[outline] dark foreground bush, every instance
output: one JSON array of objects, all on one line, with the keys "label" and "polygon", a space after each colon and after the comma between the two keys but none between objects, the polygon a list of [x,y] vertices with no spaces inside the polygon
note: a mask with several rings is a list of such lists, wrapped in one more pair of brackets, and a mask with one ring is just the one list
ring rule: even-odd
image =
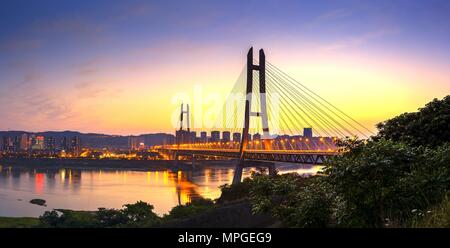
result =
[{"label": "dark foreground bush", "polygon": [[450,147],[448,143],[435,148],[414,147],[406,144],[383,139],[377,141],[359,142],[349,141],[347,147],[343,147],[345,153],[328,161],[323,172],[317,176],[305,178],[295,174],[280,175],[273,177],[258,174],[245,184],[248,189],[249,198],[252,204],[252,208],[255,213],[270,213],[281,220],[285,226],[294,227],[380,227],[407,226],[418,212],[425,212],[442,202],[450,188]]},{"label": "dark foreground bush", "polygon": [[214,207],[214,202],[211,200],[202,198],[198,198],[193,200],[185,205],[183,205],[175,206],[168,214],[164,216],[164,219],[168,220],[185,218],[193,216],[193,215],[206,212]]},{"label": "dark foreground bush", "polygon": [[47,211],[39,218],[41,226],[46,227],[150,227],[159,223],[160,219],[153,211],[153,206],[139,200],[136,204],[126,204],[123,209],[111,209],[99,208],[99,210],[94,212],[65,210],[59,210]]}]

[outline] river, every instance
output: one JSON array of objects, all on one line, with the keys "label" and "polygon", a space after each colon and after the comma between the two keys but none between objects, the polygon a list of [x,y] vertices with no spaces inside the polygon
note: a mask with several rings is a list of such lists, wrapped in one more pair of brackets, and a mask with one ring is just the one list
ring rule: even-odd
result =
[{"label": "river", "polygon": [[[132,203],[141,200],[153,205],[157,214],[162,215],[169,212],[171,208],[179,204],[184,204],[196,197],[201,197],[213,199],[220,197],[220,191],[219,186],[231,183],[233,175],[233,167],[225,166],[203,166],[195,170],[177,171],[166,170],[150,171],[138,171],[125,169],[89,169],[59,168],[55,169],[49,168],[27,168],[1,165],[0,170],[0,216],[14,216],[18,217],[27,216],[35,217],[40,215],[45,211],[57,208],[79,210],[95,210],[100,207],[111,208],[121,208],[123,204]],[[276,167],[280,173],[295,172],[305,175],[312,175],[320,171],[321,166],[305,165],[288,165],[284,164]],[[47,206],[40,206],[29,203],[30,199],[45,199]],[[246,169],[243,177],[248,177],[252,169]]]}]

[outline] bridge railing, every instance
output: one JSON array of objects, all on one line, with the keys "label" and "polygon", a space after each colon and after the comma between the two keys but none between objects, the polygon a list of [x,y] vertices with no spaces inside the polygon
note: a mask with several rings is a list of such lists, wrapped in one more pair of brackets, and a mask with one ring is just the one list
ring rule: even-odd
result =
[{"label": "bridge railing", "polygon": [[[249,150],[260,150],[264,151],[270,150],[285,151],[289,150],[298,151],[337,151],[338,149],[336,145],[336,138],[324,137],[310,137],[308,138],[303,137],[299,138],[282,138],[266,140],[253,140],[248,142],[246,149]],[[174,144],[162,146],[163,148],[174,149],[186,149],[209,150],[227,149],[232,150],[239,149],[240,145],[240,142],[234,141],[218,141],[212,142],[200,142],[180,144]]]}]

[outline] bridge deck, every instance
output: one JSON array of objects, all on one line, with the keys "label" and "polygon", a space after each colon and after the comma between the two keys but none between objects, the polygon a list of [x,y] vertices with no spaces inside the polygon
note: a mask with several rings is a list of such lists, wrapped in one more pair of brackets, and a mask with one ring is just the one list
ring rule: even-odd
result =
[{"label": "bridge deck", "polygon": [[[255,150],[251,149],[245,151],[244,156],[245,160],[269,161],[278,162],[289,162],[293,163],[316,164],[322,164],[328,157],[335,156],[339,154],[337,151],[320,150]],[[235,158],[239,157],[239,149],[213,149],[191,148],[160,148],[159,151],[163,152],[176,153],[180,155],[196,156],[194,155],[213,156]]]}]

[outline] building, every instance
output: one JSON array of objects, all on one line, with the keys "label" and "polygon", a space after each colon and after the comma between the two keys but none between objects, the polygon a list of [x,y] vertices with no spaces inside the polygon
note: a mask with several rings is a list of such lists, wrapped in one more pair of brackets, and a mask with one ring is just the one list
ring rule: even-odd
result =
[{"label": "building", "polygon": [[222,141],[225,142],[230,142],[231,138],[230,140],[230,132],[228,131],[223,131],[222,134]]},{"label": "building", "polygon": [[200,133],[200,138],[201,142],[206,143],[208,140],[207,136],[207,132],[204,131]]},{"label": "building", "polygon": [[128,139],[128,149],[131,150],[142,150],[146,148],[145,143],[145,138],[140,136],[129,136]]},{"label": "building", "polygon": [[11,137],[7,136],[3,136],[2,149],[5,152],[12,152],[14,147],[13,141]]},{"label": "building", "polygon": [[241,133],[236,132],[234,133],[233,134],[233,142],[240,142],[241,140]]},{"label": "building", "polygon": [[45,146],[44,142],[45,140],[44,136],[40,136],[40,135],[38,136],[32,136],[32,140],[31,145],[32,150],[44,150]]},{"label": "building", "polygon": [[303,135],[305,137],[309,137],[310,139],[313,135],[312,128],[304,128]]},{"label": "building", "polygon": [[70,148],[70,147],[67,137],[63,137],[61,140],[61,145],[60,143],[61,150],[68,152]]},{"label": "building", "polygon": [[183,130],[177,130],[176,133],[176,143],[179,144],[186,144],[190,143],[191,137],[191,135],[189,131]]},{"label": "building", "polygon": [[195,143],[196,141],[196,132],[195,131],[191,131],[190,134],[190,143]]},{"label": "building", "polygon": [[16,136],[14,137],[13,148],[15,152],[19,152],[21,151],[20,146],[21,137],[20,136]]},{"label": "building", "polygon": [[52,152],[56,150],[55,140],[53,136],[49,136],[45,137],[45,149],[48,151]]},{"label": "building", "polygon": [[77,136],[75,136],[71,138],[70,146],[70,150],[73,154],[74,156],[78,156],[80,154],[81,150],[81,145],[80,138]]},{"label": "building", "polygon": [[211,131],[211,142],[219,142],[220,140],[220,131]]},{"label": "building", "polygon": [[259,140],[257,141],[261,140],[261,135],[258,133],[257,133],[253,135],[253,140]]},{"label": "building", "polygon": [[25,133],[21,135],[20,144],[20,150],[25,151],[27,151],[29,148],[29,144],[30,146],[28,135]]}]

